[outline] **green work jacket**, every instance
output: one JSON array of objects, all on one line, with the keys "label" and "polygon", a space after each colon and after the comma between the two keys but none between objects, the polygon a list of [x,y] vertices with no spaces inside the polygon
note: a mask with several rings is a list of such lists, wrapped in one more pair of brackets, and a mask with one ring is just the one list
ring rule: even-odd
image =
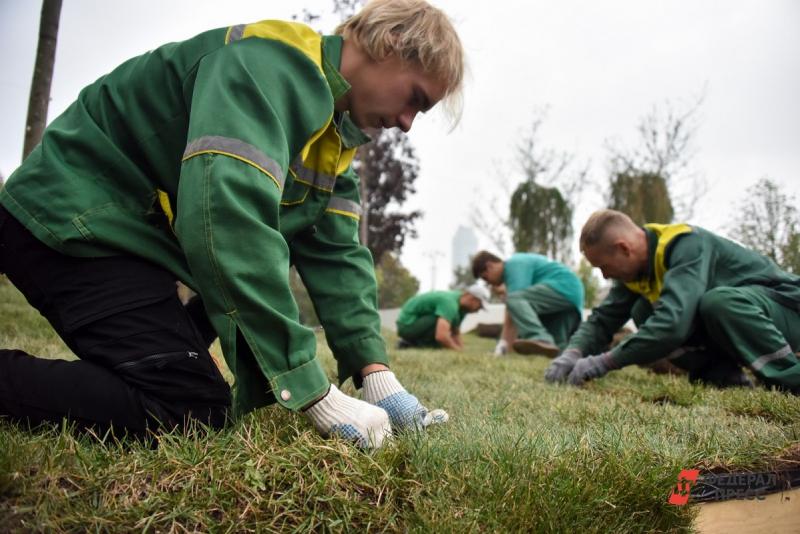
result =
[{"label": "green work jacket", "polygon": [[148,260],[168,270],[200,294],[219,337],[226,361],[234,375],[233,408],[239,414],[276,400],[289,409],[297,410],[325,392],[330,382],[317,359],[314,333],[298,323],[298,309],[289,288],[289,266],[294,263],[310,294],[339,367],[339,380],[354,376],[368,363],[387,363],[385,344],[380,334],[374,271],[369,251],[357,242],[360,207],[358,180],[350,165],[357,146],[369,139],[344,114],[334,113],[334,101],[350,89],[339,73],[342,38],[322,37],[306,26],[277,20],[208,31],[186,41],[168,44],[130,60],[84,89],[75,102],[47,128],[40,144],[0,191],[0,202],[41,241],[67,255],[90,257],[131,254]]},{"label": "green work jacket", "polygon": [[458,329],[465,316],[464,312],[460,307],[459,301],[462,294],[462,291],[432,291],[416,295],[404,303],[396,321],[397,325],[409,326],[419,319],[426,316],[434,316],[444,319],[450,323],[452,329]]},{"label": "green work jacket", "polygon": [[619,366],[652,362],[665,356],[685,343],[695,328],[700,300],[705,293],[714,288],[752,286],[760,288],[766,295],[794,310],[800,311],[800,278],[782,271],[775,263],[766,257],[696,226],[680,225],[645,225],[649,255],[648,272],[640,280],[627,284],[615,282],[609,294],[571,338],[568,347],[580,349],[584,355],[596,354],[605,350],[613,335],[631,317],[631,310],[638,299],[645,298],[653,304],[653,312],[634,334],[628,337],[611,351],[611,356]]}]

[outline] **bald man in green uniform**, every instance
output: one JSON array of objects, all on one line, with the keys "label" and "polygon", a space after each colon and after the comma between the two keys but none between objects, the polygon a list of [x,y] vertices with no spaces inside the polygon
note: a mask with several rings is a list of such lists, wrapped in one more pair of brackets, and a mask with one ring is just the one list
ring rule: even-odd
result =
[{"label": "bald man in green uniform", "polygon": [[[800,362],[796,354],[800,346],[800,277],[784,272],[768,258],[696,226],[682,224],[637,226],[627,215],[613,210],[603,210],[593,214],[583,228],[580,240],[581,249],[589,262],[601,270],[605,278],[615,280],[608,296],[571,338],[566,349],[546,370],[545,379],[552,382],[567,381],[576,386],[627,365],[648,363],[666,357],[673,363],[689,371],[689,378],[723,387],[749,384],[749,379],[742,373],[741,366],[747,367],[763,383],[796,393],[800,392]],[[638,323],[639,330],[610,351],[604,352],[614,333],[631,317]]]}]

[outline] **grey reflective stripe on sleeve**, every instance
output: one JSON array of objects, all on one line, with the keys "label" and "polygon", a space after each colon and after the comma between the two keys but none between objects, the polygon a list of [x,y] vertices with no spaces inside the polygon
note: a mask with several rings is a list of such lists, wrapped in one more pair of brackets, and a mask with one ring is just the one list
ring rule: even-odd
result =
[{"label": "grey reflective stripe on sleeve", "polygon": [[255,167],[270,176],[282,190],[285,180],[285,176],[279,164],[253,145],[237,139],[219,136],[204,136],[191,141],[187,146],[183,156],[184,160],[199,154],[211,152],[231,156]]},{"label": "grey reflective stripe on sleeve", "polygon": [[332,211],[351,216],[355,218],[360,218],[362,211],[361,206],[357,203],[341,197],[331,197],[329,201],[326,209]]},{"label": "grey reflective stripe on sleeve", "polygon": [[773,353],[761,356],[755,360],[750,364],[751,368],[756,371],[760,370],[771,362],[785,358],[793,353],[790,347],[788,345]]},{"label": "grey reflective stripe on sleeve", "polygon": [[328,192],[333,191],[336,181],[336,177],[304,167],[298,157],[291,166],[299,181]]},{"label": "grey reflective stripe on sleeve", "polygon": [[243,39],[243,35],[245,28],[246,24],[240,24],[231,27],[228,33],[228,37],[226,43],[229,43]]}]

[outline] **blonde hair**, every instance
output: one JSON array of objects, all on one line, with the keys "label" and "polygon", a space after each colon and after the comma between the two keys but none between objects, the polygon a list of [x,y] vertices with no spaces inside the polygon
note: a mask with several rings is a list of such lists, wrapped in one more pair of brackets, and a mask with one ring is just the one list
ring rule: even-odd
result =
[{"label": "blonde hair", "polygon": [[459,38],[447,15],[424,0],[371,0],[361,11],[348,19],[335,29],[335,33],[341,35],[346,39],[353,39],[371,59],[378,61],[394,55],[406,62],[419,65],[425,73],[431,73],[447,87],[442,103],[446,114],[454,127],[460,119],[462,108],[462,86],[464,75],[464,52]]},{"label": "blonde hair", "polygon": [[607,241],[608,234],[615,230],[615,234],[622,233],[632,230],[636,230],[638,227],[629,216],[624,213],[610,209],[604,209],[595,212],[591,215],[582,228],[580,238],[580,248],[582,252],[588,247],[594,247]]}]

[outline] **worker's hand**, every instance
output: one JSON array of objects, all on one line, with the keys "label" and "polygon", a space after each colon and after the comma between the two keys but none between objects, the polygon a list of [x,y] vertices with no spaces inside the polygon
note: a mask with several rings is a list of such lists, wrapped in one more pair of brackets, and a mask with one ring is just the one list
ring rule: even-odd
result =
[{"label": "worker's hand", "polygon": [[500,339],[497,344],[493,352],[493,356],[502,356],[508,354],[508,342],[504,339]]},{"label": "worker's hand", "polygon": [[450,419],[446,411],[439,409],[430,411],[421,404],[417,398],[409,393],[399,382],[392,371],[386,370],[369,373],[363,379],[363,399],[387,411],[393,431],[402,431],[412,429],[421,430],[432,424],[443,423]]},{"label": "worker's hand", "polygon": [[507,290],[505,284],[501,284],[496,286],[492,286],[492,291],[500,300],[505,301],[507,296]]},{"label": "worker's hand", "polygon": [[601,354],[582,358],[577,361],[569,375],[568,380],[571,385],[578,386],[583,385],[586,381],[601,377],[617,367],[616,363],[611,359],[609,351]]},{"label": "worker's hand", "polygon": [[324,437],[337,436],[352,441],[361,448],[379,448],[386,438],[391,436],[391,429],[388,415],[385,410],[363,401],[351,397],[341,392],[335,385],[331,384],[327,395],[305,410],[305,414],[312,422],[319,433]]},{"label": "worker's hand", "polygon": [[582,355],[581,350],[574,348],[566,350],[560,355],[553,360],[546,370],[544,376],[546,381],[550,383],[561,382],[565,381],[575,365],[576,362],[581,359]]}]

